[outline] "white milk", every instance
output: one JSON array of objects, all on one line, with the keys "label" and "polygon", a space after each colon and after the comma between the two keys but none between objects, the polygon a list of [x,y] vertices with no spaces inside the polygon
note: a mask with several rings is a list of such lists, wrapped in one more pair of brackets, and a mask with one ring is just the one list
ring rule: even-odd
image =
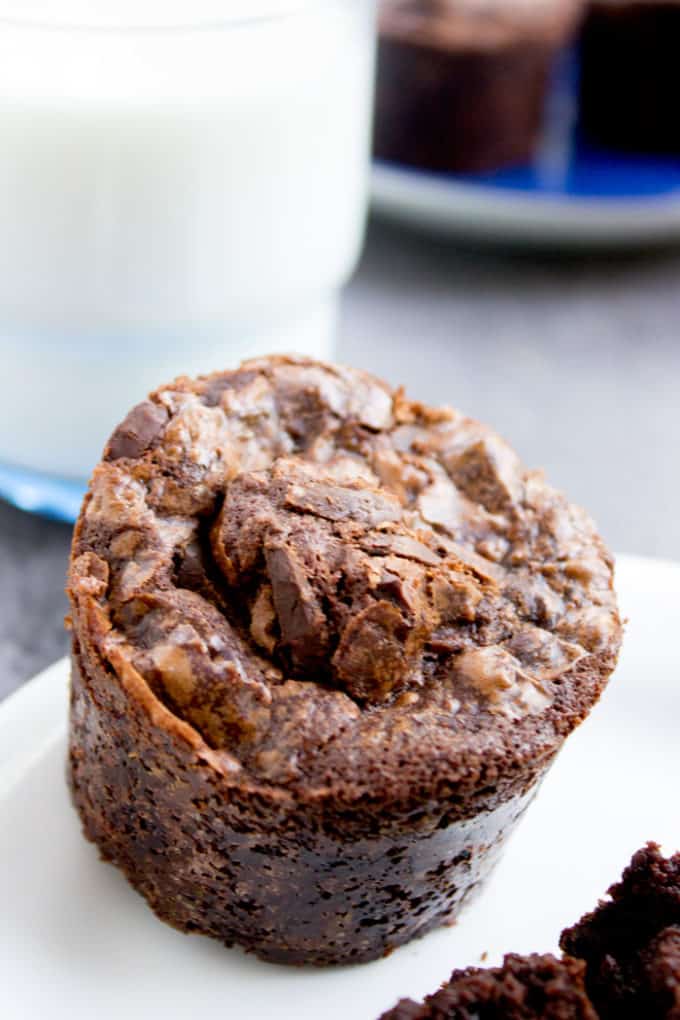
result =
[{"label": "white milk", "polygon": [[366,188],[373,49],[372,0],[269,0],[77,3],[0,0],[0,460],[64,476],[85,476],[98,458],[107,434],[133,403],[169,377],[227,367],[253,352],[293,350],[329,357],[339,287],[352,269],[361,243]]}]

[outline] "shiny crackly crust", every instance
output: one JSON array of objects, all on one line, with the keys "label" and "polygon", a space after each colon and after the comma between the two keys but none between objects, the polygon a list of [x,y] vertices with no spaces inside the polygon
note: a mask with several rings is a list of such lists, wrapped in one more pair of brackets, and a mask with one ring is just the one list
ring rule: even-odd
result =
[{"label": "shiny crackly crust", "polygon": [[229,772],[307,792],[328,787],[399,793],[426,780],[462,783],[496,761],[499,772],[551,748],[589,711],[613,665],[620,638],[610,558],[586,516],[523,466],[493,432],[455,412],[425,409],[362,374],[309,363],[274,359],[246,365],[242,371],[192,383],[186,379],[161,390],[118,429],[94,475],[74,536],[70,584],[75,634],[93,638],[95,655],[117,671],[129,669],[174,716],[202,736]]},{"label": "shiny crackly crust", "polygon": [[[178,380],[135,410],[115,433],[95,473],[75,532],[69,588],[75,637],[70,780],[86,831],[171,924],[244,944],[271,959],[319,962],[368,959],[450,917],[484,874],[566,735],[586,715],[613,668],[620,638],[610,559],[587,518],[521,465],[495,434],[454,412],[425,409],[363,374],[298,359],[266,359],[197,382]],[[324,629],[324,641],[310,661],[299,629],[301,604]],[[324,570],[344,550],[348,559],[335,578],[351,611],[345,613]],[[361,897],[343,923],[341,899],[362,886],[372,891],[372,907]],[[411,862],[390,884],[390,852],[400,850]],[[376,641],[390,669],[378,669],[362,647]],[[324,899],[332,861],[344,878]],[[305,561],[310,534],[324,555]],[[264,857],[273,870],[269,886],[259,880]],[[384,916],[367,923],[382,897]],[[420,857],[430,865],[413,873],[412,862]],[[296,890],[299,918],[291,907],[290,889]],[[252,849],[266,829],[266,848]]]}]

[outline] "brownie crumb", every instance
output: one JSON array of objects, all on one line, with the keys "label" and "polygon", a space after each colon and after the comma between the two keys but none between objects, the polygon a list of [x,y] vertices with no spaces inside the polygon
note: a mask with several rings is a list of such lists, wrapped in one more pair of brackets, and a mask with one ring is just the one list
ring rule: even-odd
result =
[{"label": "brownie crumb", "polygon": [[619,882],[613,885],[595,910],[561,935],[560,946],[565,955],[558,959],[550,955],[506,956],[502,967],[456,970],[443,987],[420,1004],[405,998],[379,1020],[549,1020],[680,1020],[680,853],[665,859],[656,844],[651,842],[637,852]]},{"label": "brownie crumb", "polygon": [[586,982],[589,994],[602,1020],[656,1020],[676,1020],[680,1013],[680,852],[667,859],[662,855],[657,844],[651,842],[636,853],[619,881],[608,890],[608,898],[601,901],[596,909],[562,934],[560,945],[564,951],[585,961],[587,966]]},{"label": "brownie crumb", "polygon": [[512,954],[506,956],[501,967],[484,969],[476,968],[454,971],[448,983],[432,996],[428,996],[421,1006],[409,1000],[402,1000],[394,1009],[383,1015],[383,1020],[497,1020],[597,1020],[597,1015],[588,999],[584,985],[585,966],[582,962],[567,958],[560,960],[551,955],[531,955],[526,957]]}]

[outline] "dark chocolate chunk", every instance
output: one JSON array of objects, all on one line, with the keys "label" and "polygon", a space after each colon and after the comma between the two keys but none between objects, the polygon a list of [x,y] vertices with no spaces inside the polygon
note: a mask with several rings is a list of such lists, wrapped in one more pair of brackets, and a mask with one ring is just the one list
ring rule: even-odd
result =
[{"label": "dark chocolate chunk", "polygon": [[152,444],[160,435],[168,420],[168,412],[164,406],[149,401],[143,401],[134,407],[112,435],[107,447],[107,458],[110,460],[139,458]]},{"label": "dark chocolate chunk", "polygon": [[259,374],[255,371],[239,371],[234,373],[207,377],[200,391],[203,402],[209,407],[217,406],[226,390],[240,390],[256,379]]},{"label": "dark chocolate chunk", "polygon": [[303,566],[293,550],[284,544],[271,542],[264,547],[267,571],[271,584],[272,596],[281,635],[281,644],[290,654],[292,665],[297,669],[304,670],[307,665],[313,668],[323,661],[326,645],[325,635],[326,623],[324,614],[307,579]]},{"label": "dark chocolate chunk", "polygon": [[385,601],[378,601],[368,607],[351,620],[344,632],[332,661],[334,672],[341,686],[358,700],[381,701],[388,695],[406,686],[414,671],[415,661],[414,632],[396,607]]}]

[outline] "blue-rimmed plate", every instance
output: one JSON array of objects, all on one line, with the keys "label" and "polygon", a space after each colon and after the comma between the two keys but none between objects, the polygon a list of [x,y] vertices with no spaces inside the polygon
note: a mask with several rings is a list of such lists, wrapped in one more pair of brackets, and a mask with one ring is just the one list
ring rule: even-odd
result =
[{"label": "blue-rimmed plate", "polygon": [[496,174],[463,176],[429,173],[393,164],[377,163],[372,170],[372,206],[378,214],[429,230],[473,240],[561,247],[624,247],[667,243],[680,240],[680,160],[659,160],[611,154],[575,144],[566,166],[557,173],[539,162],[534,165]]},{"label": "blue-rimmed plate", "polygon": [[487,174],[459,175],[428,172],[396,164],[377,162],[373,167],[372,190],[373,209],[379,214],[437,232],[475,240],[559,247],[623,247],[665,243],[680,240],[680,158],[632,155],[594,148],[581,138],[578,122],[578,53],[566,52],[559,58],[546,108],[545,127],[532,165]]}]

